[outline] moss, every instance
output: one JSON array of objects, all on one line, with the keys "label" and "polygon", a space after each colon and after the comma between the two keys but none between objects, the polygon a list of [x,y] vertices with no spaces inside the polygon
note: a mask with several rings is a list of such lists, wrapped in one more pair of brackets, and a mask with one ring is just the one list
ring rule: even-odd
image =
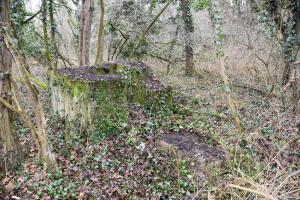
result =
[{"label": "moss", "polygon": [[61,117],[67,119],[69,128],[66,129],[74,134],[75,133],[95,142],[99,142],[104,137],[108,134],[119,130],[128,120],[129,111],[128,110],[128,103],[138,103],[156,112],[170,105],[172,101],[171,91],[165,89],[157,90],[147,86],[147,80],[150,79],[148,67],[140,64],[116,63],[106,63],[100,66],[82,67],[74,69],[70,68],[61,69],[50,73],[52,94],[51,100],[55,112],[58,112]]}]

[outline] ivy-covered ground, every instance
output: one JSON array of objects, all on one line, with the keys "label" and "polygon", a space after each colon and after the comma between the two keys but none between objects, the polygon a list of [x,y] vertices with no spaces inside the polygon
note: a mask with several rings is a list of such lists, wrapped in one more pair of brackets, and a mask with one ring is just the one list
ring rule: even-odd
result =
[{"label": "ivy-covered ground", "polygon": [[[221,82],[218,77],[208,74],[195,78],[188,78],[181,76],[183,72],[177,71],[167,75],[159,69],[154,68],[155,72],[160,75],[164,83],[173,87],[175,91],[175,107],[171,110],[158,107],[145,109],[135,105],[130,105],[130,122],[126,124],[116,133],[108,135],[103,141],[94,145],[75,136],[71,150],[66,148],[64,137],[63,121],[57,121],[57,116],[48,116],[48,130],[53,147],[58,159],[60,169],[56,173],[48,174],[36,160],[36,150],[28,135],[28,130],[19,123],[17,125],[25,151],[26,161],[20,170],[3,176],[0,187],[0,199],[266,199],[266,197],[278,197],[278,199],[296,199],[300,196],[299,189],[299,170],[300,156],[299,131],[297,127],[297,117],[288,109],[278,109],[283,106],[276,99],[265,96],[255,91],[238,87],[233,87],[233,94],[236,100],[245,131],[243,135],[238,134],[229,113]],[[183,156],[174,148],[165,147],[160,145],[160,137],[166,134],[193,135],[199,142],[224,151],[227,159],[216,165],[209,162],[201,163],[194,157]]]}]

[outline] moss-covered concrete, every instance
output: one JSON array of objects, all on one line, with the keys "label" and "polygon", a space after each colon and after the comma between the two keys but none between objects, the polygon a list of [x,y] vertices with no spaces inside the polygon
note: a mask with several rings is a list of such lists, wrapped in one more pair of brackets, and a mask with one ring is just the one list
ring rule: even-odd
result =
[{"label": "moss-covered concrete", "polygon": [[53,111],[66,120],[70,126],[70,130],[85,130],[89,139],[95,140],[104,136],[109,133],[114,132],[125,123],[127,123],[128,117],[128,103],[137,103],[149,107],[153,106],[159,109],[160,105],[167,106],[172,104],[172,97],[171,90],[163,87],[151,72],[149,67],[142,63],[114,62],[110,62],[100,65],[87,67],[71,68],[65,68],[54,71],[50,73],[51,81],[51,99]]}]

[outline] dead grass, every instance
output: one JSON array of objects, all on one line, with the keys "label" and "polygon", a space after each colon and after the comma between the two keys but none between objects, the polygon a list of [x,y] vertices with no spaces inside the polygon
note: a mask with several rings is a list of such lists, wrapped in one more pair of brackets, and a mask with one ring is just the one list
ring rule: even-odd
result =
[{"label": "dead grass", "polygon": [[[197,72],[198,76],[190,78],[183,76],[183,65],[174,66],[170,74],[166,74],[166,70],[163,65],[155,61],[148,61],[152,66],[155,73],[159,74],[161,79],[165,84],[173,86],[178,92],[189,97],[202,99],[201,112],[205,115],[212,113],[216,113],[220,116],[225,116],[225,119],[221,118],[208,120],[212,129],[211,133],[218,139],[221,145],[229,153],[229,159],[227,164],[221,168],[209,168],[206,172],[206,176],[209,177],[206,183],[199,186],[203,199],[274,199],[278,200],[295,199],[300,199],[300,178],[299,174],[300,162],[300,144],[299,131],[296,127],[300,117],[292,113],[292,109],[283,105],[281,100],[275,97],[270,97],[251,89],[236,87],[232,83],[233,96],[238,106],[238,111],[244,127],[243,135],[238,135],[234,123],[231,119],[221,81],[218,74],[210,69],[201,70],[197,67]],[[241,80],[231,76],[231,82],[234,83]],[[257,86],[263,82],[256,82]],[[248,80],[250,84],[255,84]]]}]

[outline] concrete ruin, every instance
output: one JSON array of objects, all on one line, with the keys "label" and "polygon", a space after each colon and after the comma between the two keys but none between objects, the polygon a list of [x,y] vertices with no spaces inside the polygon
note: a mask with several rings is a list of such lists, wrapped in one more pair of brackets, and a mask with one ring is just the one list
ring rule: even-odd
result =
[{"label": "concrete ruin", "polygon": [[171,89],[163,86],[155,77],[151,72],[150,67],[142,63],[132,63],[119,61],[117,62],[108,62],[101,65],[91,66],[87,66],[76,68],[63,68],[51,72],[50,77],[50,86],[51,104],[54,112],[67,121],[71,128],[77,127],[77,129],[84,130],[95,135],[107,134],[115,131],[121,126],[127,123],[128,117],[128,104],[134,103],[146,106],[152,106],[157,108],[161,105],[166,106],[172,106],[173,99]]}]

